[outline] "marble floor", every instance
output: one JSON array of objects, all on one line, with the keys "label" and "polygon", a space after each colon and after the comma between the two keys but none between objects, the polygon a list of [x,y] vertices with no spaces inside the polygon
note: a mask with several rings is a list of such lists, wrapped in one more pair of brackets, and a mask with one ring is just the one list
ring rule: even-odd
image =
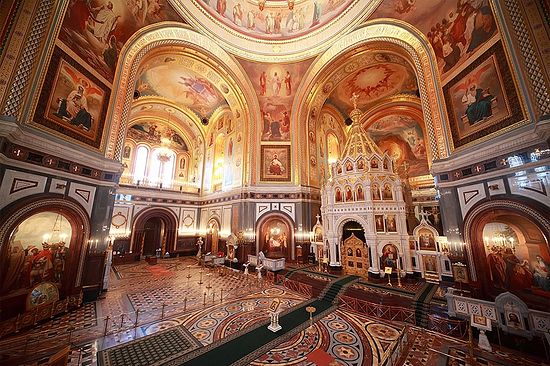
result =
[{"label": "marble floor", "polygon": [[[208,346],[234,334],[268,321],[269,315],[268,309],[273,299],[282,299],[280,310],[292,308],[308,300],[305,296],[268,283],[266,279],[258,280],[255,274],[245,275],[241,272],[225,269],[200,267],[194,258],[164,259],[152,266],[144,262],[113,267],[109,290],[96,303],[88,303],[76,311],[39,325],[34,329],[0,341],[0,365],[27,364],[41,365],[45,363],[47,356],[56,345],[72,343],[69,365],[97,365],[97,351],[107,349],[176,327],[182,327],[200,344]],[[271,350],[263,354],[254,354],[242,364],[262,365],[383,365],[396,355],[396,350],[402,349],[397,365],[430,366],[465,365],[469,352],[466,342],[403,324],[384,322],[364,315],[338,309],[323,317],[308,328],[284,340]],[[526,359],[509,351],[496,349],[492,355],[475,348],[476,361],[483,365],[542,365]],[[31,362],[11,362],[30,354],[37,357]]]}]

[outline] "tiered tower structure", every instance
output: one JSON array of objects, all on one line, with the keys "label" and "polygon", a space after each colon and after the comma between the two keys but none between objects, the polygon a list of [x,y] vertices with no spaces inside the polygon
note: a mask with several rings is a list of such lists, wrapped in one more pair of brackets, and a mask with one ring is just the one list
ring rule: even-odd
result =
[{"label": "tiered tower structure", "polygon": [[[352,123],[348,132],[348,138],[341,157],[331,167],[332,174],[322,189],[322,201],[321,212],[324,231],[325,245],[329,254],[330,266],[338,267],[342,266],[346,272],[377,277],[383,275],[385,267],[393,267],[394,274],[398,269],[413,274],[410,260],[409,237],[406,224],[406,210],[401,181],[394,171],[393,162],[387,153],[383,153],[366,132],[360,122],[362,112],[356,105],[356,95],[352,99],[354,107],[350,115]],[[355,221],[363,228],[366,242],[362,242],[354,235],[343,241],[344,225],[350,221]]]}]

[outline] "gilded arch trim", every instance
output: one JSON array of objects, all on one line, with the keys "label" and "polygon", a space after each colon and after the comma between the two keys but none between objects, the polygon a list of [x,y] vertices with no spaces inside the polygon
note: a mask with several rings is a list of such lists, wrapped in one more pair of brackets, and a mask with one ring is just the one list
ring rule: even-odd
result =
[{"label": "gilded arch trim", "polygon": [[[327,97],[321,90],[320,75],[335,61],[344,53],[363,45],[385,42],[395,45],[404,51],[414,66],[420,91],[422,108],[427,131],[428,140],[433,160],[444,158],[450,154],[450,148],[446,137],[447,119],[444,100],[441,89],[441,82],[432,48],[424,35],[415,28],[404,22],[393,19],[377,19],[365,23],[364,25],[338,40],[324,53],[318,58],[308,71],[308,76],[304,81],[292,108],[298,110],[298,114],[303,119],[299,125],[303,126],[302,136],[307,136],[307,131],[315,128],[315,120],[318,116],[320,110]],[[301,138],[293,152],[298,156],[307,155],[309,151],[308,144],[300,143],[306,138]],[[302,168],[300,179],[306,180],[310,169],[309,165]]]},{"label": "gilded arch trim", "polygon": [[[193,30],[189,26],[174,22],[161,22],[143,28],[130,39],[122,50],[113,84],[119,87],[112,93],[107,118],[111,123],[105,154],[106,157],[119,160],[121,156],[125,132],[128,122],[134,86],[139,66],[146,55],[157,47],[175,46],[184,47],[187,53],[198,55],[206,55],[210,58],[210,62],[220,75],[222,80],[228,85],[229,90],[226,97],[232,110],[237,109],[241,111],[241,117],[245,120],[250,119],[248,101],[254,101],[254,92],[249,84],[237,82],[237,80],[246,80],[241,67],[229,54],[211,39]],[[245,128],[251,123],[244,123]],[[246,169],[245,176],[249,176]]]}]

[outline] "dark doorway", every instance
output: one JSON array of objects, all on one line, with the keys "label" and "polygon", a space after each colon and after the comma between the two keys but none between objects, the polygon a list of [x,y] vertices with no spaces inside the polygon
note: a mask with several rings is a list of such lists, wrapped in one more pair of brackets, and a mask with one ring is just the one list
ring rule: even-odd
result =
[{"label": "dark doorway", "polygon": [[350,221],[346,223],[345,223],[343,228],[342,241],[346,240],[348,238],[353,234],[360,240],[364,242],[366,242],[364,230],[362,226],[358,223],[355,221]]},{"label": "dark doorway", "polygon": [[144,228],[144,236],[143,255],[155,255],[157,250],[162,248],[162,243],[165,231],[165,225],[163,220],[157,217],[149,218],[145,223]]}]

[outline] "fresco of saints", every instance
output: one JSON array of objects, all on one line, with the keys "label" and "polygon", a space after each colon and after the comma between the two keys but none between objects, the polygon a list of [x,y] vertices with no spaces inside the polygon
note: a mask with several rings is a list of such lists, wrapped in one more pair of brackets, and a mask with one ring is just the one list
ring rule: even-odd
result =
[{"label": "fresco of saints", "polygon": [[110,0],[107,3],[101,6],[91,9],[91,13],[88,21],[88,25],[92,33],[98,40],[107,45],[110,33],[116,28],[117,22],[121,15],[116,15],[113,10],[113,4]]}]

